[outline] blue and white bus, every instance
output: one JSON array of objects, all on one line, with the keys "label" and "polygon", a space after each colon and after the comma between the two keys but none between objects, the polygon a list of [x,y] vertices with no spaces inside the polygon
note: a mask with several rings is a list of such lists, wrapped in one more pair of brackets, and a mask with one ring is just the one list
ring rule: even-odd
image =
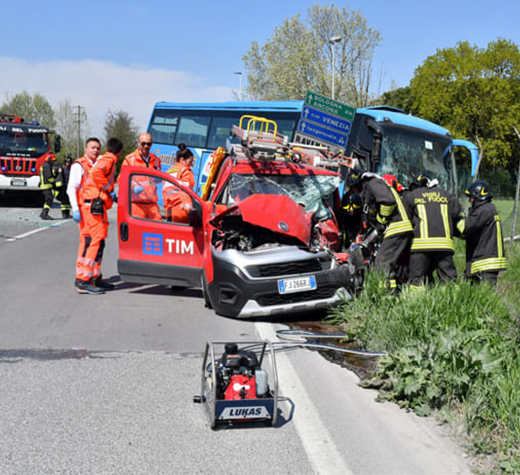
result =
[{"label": "blue and white bus", "polygon": [[[417,173],[426,171],[439,180],[440,185],[453,192],[458,191],[457,174],[454,151],[456,146],[468,148],[471,158],[471,176],[475,173],[478,160],[478,148],[466,140],[454,140],[448,130],[431,122],[409,115],[398,109],[385,106],[356,109],[344,155],[352,157],[354,167],[383,174],[392,172],[406,187]],[[277,122],[278,130],[293,142],[305,101],[235,101],[218,103],[180,103],[160,102],[155,105],[148,128],[153,140],[152,152],[160,157],[164,172],[174,163],[178,144],[184,143],[197,155],[193,169],[196,182],[196,191],[199,195],[207,177],[203,174],[204,166],[212,151],[219,147],[225,147],[233,125],[238,125],[241,115],[251,115],[264,117]]]}]

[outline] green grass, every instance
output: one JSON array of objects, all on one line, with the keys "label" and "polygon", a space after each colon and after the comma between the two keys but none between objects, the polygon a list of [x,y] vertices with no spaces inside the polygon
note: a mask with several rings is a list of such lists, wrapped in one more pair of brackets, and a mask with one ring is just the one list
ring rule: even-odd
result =
[{"label": "green grass", "polygon": [[[513,218],[514,200],[492,200],[496,208],[501,217],[503,229],[504,237],[510,237],[513,222]],[[520,235],[520,204],[519,206],[516,215],[515,235]]]},{"label": "green grass", "polygon": [[[363,348],[374,351],[386,351],[387,355],[380,359],[377,371],[361,385],[379,388],[379,399],[392,401],[421,415],[443,414],[446,419],[463,422],[476,454],[480,454],[493,458],[495,473],[520,473],[520,243],[516,243],[513,253],[508,254],[508,270],[502,274],[495,289],[486,284],[472,285],[466,281],[435,286],[420,293],[412,293],[406,288],[398,295],[389,294],[381,287],[378,275],[369,272],[364,289],[357,298],[332,310],[327,321],[342,326],[348,340],[355,340]],[[464,241],[457,240],[455,262],[461,276],[465,265]],[[512,213],[512,202],[499,201],[495,204],[503,216]]]}]

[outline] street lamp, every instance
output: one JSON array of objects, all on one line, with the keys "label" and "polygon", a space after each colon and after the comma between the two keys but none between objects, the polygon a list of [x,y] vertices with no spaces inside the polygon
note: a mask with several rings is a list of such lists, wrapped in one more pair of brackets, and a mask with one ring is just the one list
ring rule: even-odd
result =
[{"label": "street lamp", "polygon": [[335,65],[335,44],[340,42],[343,38],[342,36],[334,36],[330,38],[329,42],[332,46],[332,86],[331,91],[332,91],[331,95],[332,99],[334,99],[335,93],[334,89]]},{"label": "street lamp", "polygon": [[239,75],[240,77],[239,94],[239,101],[242,101],[242,72],[235,72],[232,74]]}]

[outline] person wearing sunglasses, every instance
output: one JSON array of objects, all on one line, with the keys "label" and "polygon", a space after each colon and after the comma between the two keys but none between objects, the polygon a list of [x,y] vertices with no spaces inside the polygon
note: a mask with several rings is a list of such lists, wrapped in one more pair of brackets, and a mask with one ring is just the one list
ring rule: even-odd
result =
[{"label": "person wearing sunglasses", "polygon": [[[144,174],[142,175],[137,175],[132,178],[131,188],[132,192],[131,199],[131,212],[134,217],[156,220],[162,220],[159,208],[157,188],[153,178]],[[151,153],[152,139],[151,135],[147,133],[141,133],[138,138],[137,149],[125,157],[122,166],[139,166],[161,170],[161,163],[159,157]]]}]

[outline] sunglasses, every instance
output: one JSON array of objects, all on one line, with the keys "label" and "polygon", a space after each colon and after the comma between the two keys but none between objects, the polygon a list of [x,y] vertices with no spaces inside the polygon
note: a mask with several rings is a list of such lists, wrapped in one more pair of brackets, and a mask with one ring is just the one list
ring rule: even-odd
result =
[{"label": "sunglasses", "polygon": [[152,146],[152,143],[150,142],[141,142],[140,144],[143,146]]}]

